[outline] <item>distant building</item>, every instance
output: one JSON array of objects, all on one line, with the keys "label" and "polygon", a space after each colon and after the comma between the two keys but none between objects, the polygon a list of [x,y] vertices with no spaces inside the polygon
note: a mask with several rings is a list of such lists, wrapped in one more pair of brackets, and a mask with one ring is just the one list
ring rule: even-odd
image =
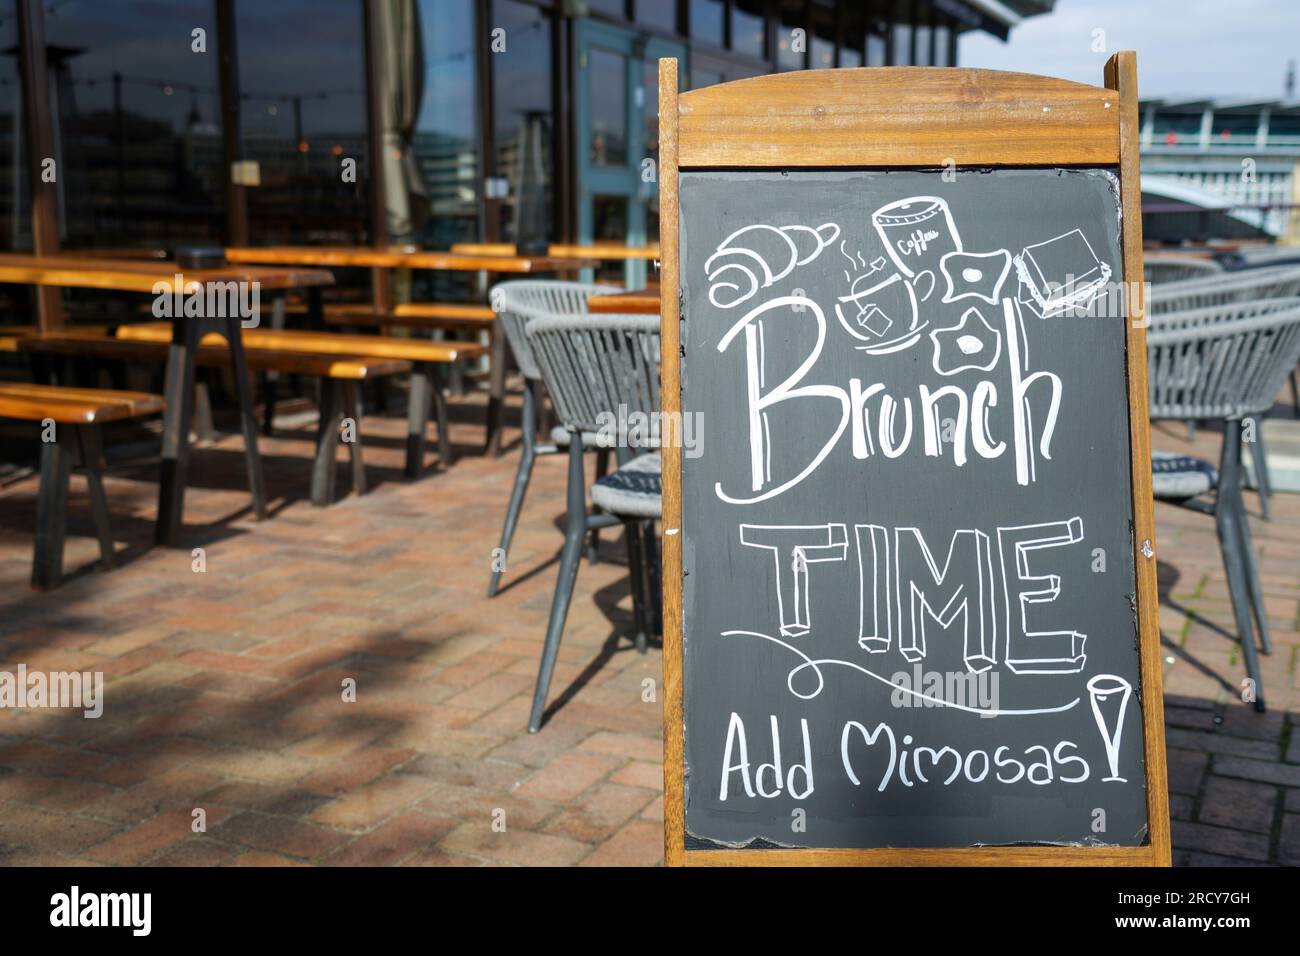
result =
[{"label": "distant building", "polygon": [[1147,239],[1173,242],[1181,239],[1236,238],[1285,239],[1300,241],[1296,212],[1300,196],[1300,101],[1266,100],[1226,100],[1167,97],[1142,101],[1141,168],[1144,203],[1144,234]]}]

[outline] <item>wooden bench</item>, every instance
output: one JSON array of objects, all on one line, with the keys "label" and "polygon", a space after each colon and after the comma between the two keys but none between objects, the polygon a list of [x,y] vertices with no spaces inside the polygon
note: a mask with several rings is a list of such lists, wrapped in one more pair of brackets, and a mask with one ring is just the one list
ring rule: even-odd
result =
[{"label": "wooden bench", "polygon": [[160,396],[136,392],[73,388],[30,384],[0,383],[0,418],[41,423],[50,434],[42,436],[35,542],[31,586],[38,589],[52,589],[62,583],[69,478],[73,445],[87,476],[93,517],[104,568],[113,566],[113,542],[102,478],[103,459],[101,425],[105,422],[138,418],[163,411],[164,403]]},{"label": "wooden bench", "polygon": [[[313,376],[322,380],[320,417],[311,485],[311,502],[318,507],[332,503],[335,497],[336,461],[340,430],[346,418],[354,419],[353,439],[347,443],[351,468],[351,488],[358,495],[366,493],[366,482],[359,424],[362,412],[359,383],[411,371],[411,363],[400,359],[381,359],[339,355],[319,355],[247,348],[244,356],[249,369]],[[20,343],[24,351],[38,355],[130,363],[166,363],[170,345],[153,342],[90,336],[64,336],[28,337]],[[230,351],[222,345],[203,345],[196,351],[196,366],[222,369],[230,367]],[[199,425],[200,435],[209,425]],[[200,422],[211,416],[198,415]]]},{"label": "wooden bench", "polygon": [[[477,343],[385,336],[255,328],[246,328],[241,332],[244,349],[282,351],[320,355],[348,355],[361,358],[396,359],[410,362],[412,367],[408,417],[406,476],[414,479],[422,470],[427,438],[430,404],[434,406],[439,426],[439,455],[444,466],[451,463],[452,453],[446,424],[448,420],[444,388],[446,368],[457,362],[481,357],[487,349]],[[120,326],[117,331],[118,338],[135,341],[170,342],[171,328],[167,323],[142,323]],[[204,336],[201,345],[216,345],[223,341],[219,335]]]}]

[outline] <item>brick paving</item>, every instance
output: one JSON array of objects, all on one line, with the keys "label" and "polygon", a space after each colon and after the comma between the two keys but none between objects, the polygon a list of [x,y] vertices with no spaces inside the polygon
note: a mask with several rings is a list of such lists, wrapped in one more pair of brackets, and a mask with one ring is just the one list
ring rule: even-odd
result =
[{"label": "brick paving", "polygon": [[[621,544],[607,531],[600,564],[581,568],[551,695],[551,718],[538,736],[523,732],[556,569],[565,467],[560,456],[538,461],[501,596],[483,597],[516,457],[481,458],[481,399],[454,403],[457,463],[411,484],[402,479],[403,429],[400,418],[374,416],[362,424],[373,491],[320,510],[306,501],[314,423],[300,416],[262,445],[274,516],[260,525],[248,516],[239,439],[228,436],[194,453],[183,550],[151,549],[157,458],[136,457],[112,467],[107,483],[121,566],[110,572],[82,571],[49,595],[28,591],[36,477],[18,474],[0,486],[0,668],[103,671],[108,682],[105,714],[97,721],[58,711],[0,711],[0,863],[103,865],[652,865],[662,862],[661,741],[658,650],[640,656],[624,636],[632,623]],[[1211,519],[1161,504],[1157,511],[1175,861],[1180,864],[1300,864],[1300,742],[1296,659],[1300,644],[1300,495],[1279,494],[1271,523],[1252,516],[1276,650],[1263,664],[1270,713],[1258,716],[1238,699],[1242,665]],[[77,476],[70,496],[69,568],[87,567],[96,557],[84,482]],[[1181,425],[1156,429],[1155,446],[1217,457],[1218,435],[1202,429],[1190,444]],[[195,572],[194,547],[203,547],[207,570]],[[357,699],[345,702],[341,687],[354,679]]]}]

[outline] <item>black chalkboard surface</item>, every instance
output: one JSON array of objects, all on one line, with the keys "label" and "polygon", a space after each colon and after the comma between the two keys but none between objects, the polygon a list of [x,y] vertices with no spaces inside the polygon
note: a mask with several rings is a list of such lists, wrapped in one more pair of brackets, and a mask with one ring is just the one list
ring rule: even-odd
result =
[{"label": "black chalkboard surface", "polygon": [[1114,292],[1121,274],[1119,181],[1110,169],[1002,169],[986,171],[688,172],[680,173],[681,408],[703,440],[680,459],[685,848],[912,848],[1026,844],[1138,846],[1146,843],[1148,826],[1137,623],[1123,300]]}]

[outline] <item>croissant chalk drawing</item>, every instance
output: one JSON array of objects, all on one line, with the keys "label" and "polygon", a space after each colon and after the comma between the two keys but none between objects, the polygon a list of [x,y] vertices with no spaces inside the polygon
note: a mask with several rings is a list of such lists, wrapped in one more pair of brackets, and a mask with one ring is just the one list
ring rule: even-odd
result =
[{"label": "croissant chalk drawing", "polygon": [[832,222],[816,227],[794,225],[779,227],[763,224],[746,226],[728,235],[705,263],[705,272],[710,282],[709,299],[716,308],[727,309],[733,308],[752,298],[760,289],[769,287],[790,275],[797,268],[815,260],[827,246],[840,236],[840,227]]}]

